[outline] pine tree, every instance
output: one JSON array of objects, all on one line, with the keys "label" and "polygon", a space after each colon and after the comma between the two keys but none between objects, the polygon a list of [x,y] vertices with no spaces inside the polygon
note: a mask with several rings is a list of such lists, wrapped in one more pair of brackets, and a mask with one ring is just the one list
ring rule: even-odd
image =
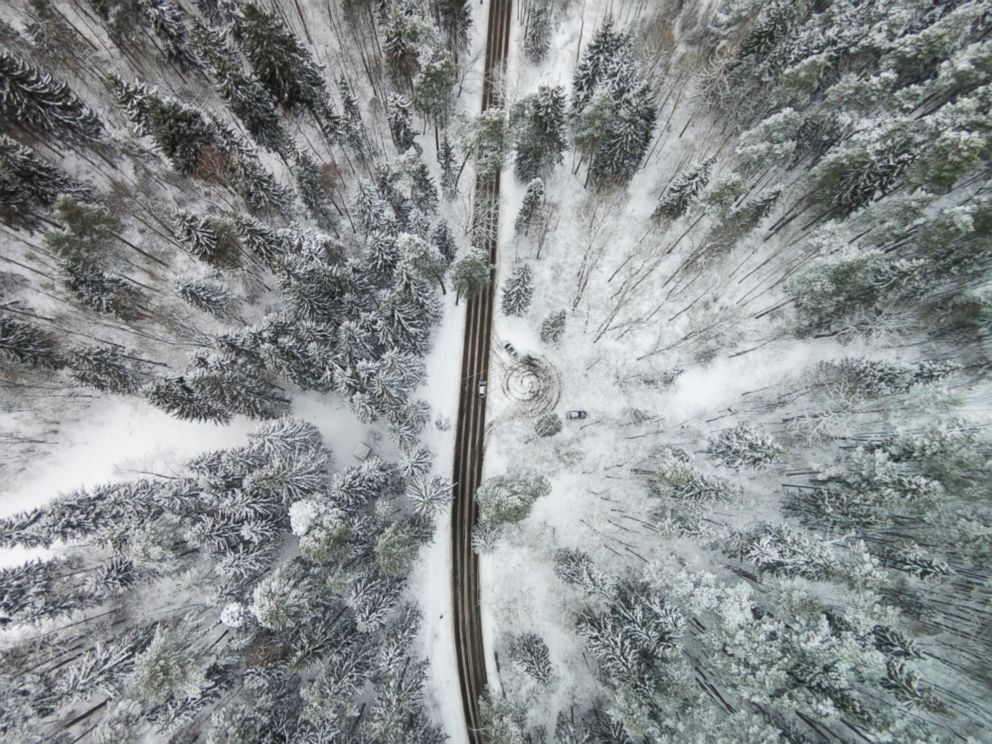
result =
[{"label": "pine tree", "polygon": [[432,215],[437,211],[438,201],[437,187],[425,162],[419,156],[409,162],[405,169],[410,182],[410,198],[416,207],[425,215]]},{"label": "pine tree", "polygon": [[540,334],[541,340],[545,343],[551,345],[557,345],[560,341],[564,333],[566,324],[566,312],[562,310],[548,316],[542,323]]},{"label": "pine tree", "polygon": [[715,158],[710,158],[697,167],[681,173],[668,185],[663,193],[653,214],[654,219],[664,218],[672,221],[684,215],[692,201],[707,185],[711,168],[715,162]]},{"label": "pine tree", "polygon": [[70,581],[73,567],[71,562],[57,559],[49,561],[33,560],[19,566],[0,570],[0,583],[4,588],[0,601],[0,624],[17,623],[34,623],[67,615],[81,608],[89,598],[81,588],[78,581]]},{"label": "pine tree", "polygon": [[446,266],[450,266],[454,260],[457,250],[453,234],[446,221],[440,219],[431,234],[431,242],[444,259]]},{"label": "pine tree", "polygon": [[519,522],[527,516],[536,500],[550,493],[551,486],[545,477],[535,472],[520,472],[504,476],[496,476],[486,479],[479,488],[476,495],[480,510],[485,519],[496,524]]},{"label": "pine tree", "polygon": [[419,67],[418,45],[421,41],[421,33],[422,27],[415,15],[407,13],[394,5],[385,25],[382,48],[388,72],[395,85],[401,89],[408,90],[412,87],[414,77]]},{"label": "pine tree", "polygon": [[583,53],[581,62],[577,68],[573,80],[571,113],[573,118],[577,118],[592,100],[595,90],[617,64],[625,62],[631,56],[631,42],[628,34],[614,30],[613,20],[610,16],[597,31]]},{"label": "pine tree", "polygon": [[77,299],[98,312],[110,313],[122,318],[130,317],[134,312],[137,299],[137,292],[128,286],[120,277],[110,275],[88,260],[74,260],[65,263],[61,268],[62,283]]},{"label": "pine tree", "polygon": [[539,219],[542,213],[545,201],[545,189],[543,180],[537,176],[528,184],[520,210],[515,221],[515,231],[520,232],[522,228],[526,234],[532,224]]},{"label": "pine tree", "polygon": [[[197,175],[206,179],[223,180],[228,166],[224,159],[216,129],[199,110],[170,97],[163,98],[154,90],[142,85],[130,85],[114,75],[111,81],[115,99],[125,111],[140,135],[152,137],[165,156],[182,175]],[[213,158],[221,162],[214,163]]]},{"label": "pine tree", "polygon": [[328,196],[322,183],[320,171],[315,163],[302,151],[297,151],[295,159],[295,174],[298,193],[308,211],[321,229],[335,231],[337,220],[328,205]]},{"label": "pine tree", "polygon": [[752,174],[765,167],[789,165],[793,160],[796,148],[796,141],[803,121],[801,115],[789,107],[768,117],[742,135],[735,152],[744,174]]},{"label": "pine tree", "polygon": [[552,26],[552,8],[550,0],[537,0],[529,5],[526,20],[526,25],[524,31],[524,51],[527,57],[532,63],[539,64],[544,61],[550,47]]},{"label": "pine tree", "polygon": [[403,153],[415,145],[410,110],[411,104],[409,98],[400,94],[392,93],[387,97],[386,113],[393,141],[399,153]]},{"label": "pine tree", "polygon": [[225,423],[230,419],[231,413],[216,402],[207,399],[188,384],[184,376],[168,378],[160,378],[142,388],[142,394],[151,404],[183,420],[206,421]]},{"label": "pine tree", "polygon": [[57,137],[83,142],[96,142],[103,137],[103,126],[99,119],[63,82],[59,82],[6,51],[0,50],[0,120],[8,126],[15,126],[31,134],[45,133]]},{"label": "pine tree", "polygon": [[455,169],[456,161],[454,148],[451,144],[446,130],[442,137],[438,153],[438,160],[441,172],[441,186],[444,197],[450,201],[457,195],[457,187],[456,180],[458,175]]},{"label": "pine tree", "polygon": [[241,242],[243,246],[254,254],[260,261],[273,268],[279,259],[289,250],[288,242],[282,234],[250,216],[244,215],[237,215],[234,220],[234,224]]},{"label": "pine tree", "polygon": [[166,44],[168,58],[175,61],[184,69],[199,68],[199,63],[191,48],[188,37],[188,33],[184,19],[185,11],[173,0],[143,0],[139,4],[142,13],[151,24],[156,35]]},{"label": "pine tree", "polygon": [[469,33],[472,23],[472,13],[469,0],[432,0],[440,27],[446,33],[448,47],[457,59],[458,54],[467,50],[469,41]]},{"label": "pine tree", "polygon": [[133,394],[138,390],[140,378],[139,374],[125,354],[119,348],[107,346],[93,346],[74,350],[68,360],[72,376],[81,383],[102,391],[120,394]]},{"label": "pine tree", "polygon": [[63,366],[54,338],[49,334],[31,325],[6,317],[0,317],[0,359],[45,369],[56,369]]},{"label": "pine tree", "polygon": [[458,67],[447,54],[436,52],[422,64],[414,81],[413,104],[436,128],[447,128],[454,106],[454,87],[457,80]]},{"label": "pine tree", "polygon": [[777,187],[749,199],[740,206],[732,209],[722,221],[708,233],[704,241],[705,249],[710,255],[716,255],[730,251],[737,243],[747,235],[769,214],[781,195],[782,191],[781,187]]},{"label": "pine tree", "polygon": [[491,268],[488,253],[482,249],[474,248],[452,264],[450,272],[454,288],[459,297],[470,299],[482,292],[491,282]]},{"label": "pine tree", "polygon": [[745,424],[741,424],[735,428],[722,431],[718,436],[710,440],[706,452],[721,463],[738,471],[743,468],[764,468],[781,454],[782,448],[775,442],[774,438]]},{"label": "pine tree", "polygon": [[541,86],[536,93],[523,99],[515,105],[511,114],[511,128],[514,134],[515,162],[515,172],[518,179],[526,181],[542,176],[547,176],[562,160],[562,153],[565,148],[565,95],[562,86]]},{"label": "pine tree", "polygon": [[534,289],[533,282],[533,274],[529,265],[521,262],[514,267],[510,275],[504,283],[502,291],[502,307],[504,314],[512,316],[520,316],[526,313],[532,301]]},{"label": "pine tree", "polygon": [[346,141],[361,161],[369,161],[375,153],[366,130],[359,102],[348,80],[343,76],[339,79],[338,88],[342,103],[343,112],[342,117],[342,133]]},{"label": "pine tree", "polygon": [[55,212],[57,220],[64,226],[62,230],[52,230],[46,233],[44,238],[46,246],[63,261],[93,261],[106,255],[108,245],[119,235],[123,227],[121,220],[104,206],[99,204],[88,204],[62,196],[57,202]]},{"label": "pine tree", "polygon": [[589,180],[598,187],[627,184],[640,167],[649,147],[657,117],[656,103],[649,86],[645,83],[634,89],[623,91],[624,85],[614,84],[612,95],[615,101],[612,118],[606,135],[597,150],[589,166]]},{"label": "pine tree", "polygon": [[219,318],[229,318],[235,298],[229,289],[219,282],[206,279],[198,279],[190,277],[178,277],[173,284],[173,289],[178,296],[192,306]]},{"label": "pine tree", "polygon": [[319,69],[301,43],[275,16],[260,9],[253,2],[244,5],[238,30],[243,50],[257,78],[267,89],[276,102],[289,110],[303,105],[320,121],[334,129],[338,127],[329,106],[327,91]]},{"label": "pine tree", "polygon": [[286,136],[281,127],[272,97],[258,80],[243,73],[225,42],[223,33],[217,29],[207,29],[198,24],[193,28],[199,51],[210,64],[217,92],[228,105],[231,111],[242,123],[257,143],[268,150],[281,153],[286,149]]},{"label": "pine tree", "polygon": [[468,141],[465,148],[474,154],[476,163],[477,175],[483,178],[493,178],[501,171],[510,146],[510,142],[506,116],[502,109],[489,108],[473,121],[468,129]]},{"label": "pine tree", "polygon": [[234,228],[227,222],[210,217],[206,217],[179,210],[175,216],[178,238],[183,247],[191,256],[208,263],[220,266],[236,264],[240,246]]},{"label": "pine tree", "polygon": [[61,194],[83,197],[90,195],[90,189],[74,180],[58,168],[43,162],[34,152],[0,133],[0,216],[8,224],[33,228],[39,221],[40,214],[50,210]]},{"label": "pine tree", "polygon": [[547,685],[551,683],[553,675],[548,646],[542,638],[535,633],[525,633],[513,638],[510,647],[511,658],[530,676],[540,684]]}]

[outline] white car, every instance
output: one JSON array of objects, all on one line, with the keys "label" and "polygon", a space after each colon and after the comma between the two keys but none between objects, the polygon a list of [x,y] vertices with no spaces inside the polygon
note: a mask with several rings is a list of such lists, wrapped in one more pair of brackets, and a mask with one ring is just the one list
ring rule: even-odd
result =
[{"label": "white car", "polygon": [[486,396],[487,390],[487,381],[483,378],[478,385],[478,397],[483,400]]},{"label": "white car", "polygon": [[566,412],[566,418],[570,420],[574,420],[585,419],[587,416],[587,412],[583,410],[571,410]]},{"label": "white car", "polygon": [[516,349],[511,343],[508,342],[503,344],[504,350],[514,359],[518,359],[519,355]]},{"label": "white car", "polygon": [[353,448],[353,456],[360,461],[364,462],[366,460],[371,456],[372,452],[371,446],[364,442],[360,442]]}]

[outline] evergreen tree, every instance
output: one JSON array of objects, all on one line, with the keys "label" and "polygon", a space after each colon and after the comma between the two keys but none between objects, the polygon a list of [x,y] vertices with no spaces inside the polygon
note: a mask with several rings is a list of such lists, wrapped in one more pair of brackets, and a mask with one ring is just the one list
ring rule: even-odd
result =
[{"label": "evergreen tree", "polygon": [[743,468],[764,468],[781,454],[782,449],[770,435],[760,432],[744,423],[734,428],[722,431],[718,436],[710,440],[707,449],[708,454],[723,464],[738,471]]},{"label": "evergreen tree", "polygon": [[525,633],[513,638],[510,648],[511,658],[530,676],[541,685],[547,685],[551,683],[553,675],[548,646],[542,638],[535,633]]},{"label": "evergreen tree", "polygon": [[482,292],[491,282],[491,267],[488,253],[482,249],[474,248],[467,252],[464,256],[453,263],[451,267],[451,273],[452,283],[458,296],[470,299]]},{"label": "evergreen tree", "polygon": [[539,64],[544,61],[550,46],[552,26],[552,6],[550,0],[537,0],[529,5],[526,20],[523,45],[526,56],[532,63]]},{"label": "evergreen tree", "polygon": [[319,69],[297,38],[273,15],[262,10],[252,3],[247,3],[243,8],[237,31],[245,54],[257,78],[266,88],[276,102],[289,110],[304,105],[321,123],[336,130],[336,122],[329,106],[327,90]]},{"label": "evergreen tree", "polygon": [[219,29],[207,29],[198,24],[193,30],[199,50],[210,65],[217,92],[259,145],[274,152],[283,152],[286,147],[286,136],[281,127],[272,97],[257,79],[244,74],[235,60]]},{"label": "evergreen tree", "polygon": [[502,291],[502,307],[504,314],[512,316],[520,316],[525,314],[531,303],[534,291],[532,270],[528,264],[520,262],[514,267],[510,275],[504,283]]},{"label": "evergreen tree", "polygon": [[137,295],[120,277],[109,275],[89,260],[73,260],[62,265],[61,272],[62,283],[75,297],[91,308],[102,313],[111,313],[122,318],[130,317],[134,313]]},{"label": "evergreen tree", "polygon": [[457,80],[457,64],[446,54],[436,52],[423,63],[414,81],[413,106],[438,128],[446,128],[454,107],[454,87]]},{"label": "evergreen tree", "polygon": [[533,504],[537,499],[550,493],[551,486],[545,477],[535,472],[522,472],[504,476],[496,476],[486,479],[479,488],[476,495],[480,510],[486,520],[496,524],[519,522],[529,514]]},{"label": "evergreen tree", "polygon": [[653,215],[655,219],[663,218],[671,220],[675,220],[684,215],[692,201],[707,185],[711,168],[716,158],[710,158],[697,167],[681,173],[668,185],[660,198]]},{"label": "evergreen tree", "polygon": [[562,310],[548,316],[542,323],[540,332],[541,340],[545,343],[551,345],[557,345],[560,341],[564,333],[566,322],[566,312]]},{"label": "evergreen tree", "polygon": [[477,175],[483,178],[494,178],[502,169],[510,144],[506,116],[502,109],[490,108],[474,119],[468,129],[466,149],[474,154],[476,163]]},{"label": "evergreen tree", "polygon": [[536,93],[523,99],[515,105],[511,114],[511,127],[514,133],[515,163],[515,172],[518,179],[526,181],[542,176],[547,176],[562,160],[562,153],[565,148],[565,95],[562,86],[541,86]]},{"label": "evergreen tree", "polygon": [[416,517],[411,519],[395,522],[384,530],[375,545],[376,567],[383,576],[401,577],[406,576],[414,566],[420,547],[431,537],[432,527],[429,521]]},{"label": "evergreen tree", "polygon": [[410,109],[411,104],[409,98],[400,94],[392,93],[387,97],[386,108],[386,113],[393,141],[399,153],[403,153],[415,145]]},{"label": "evergreen tree", "polygon": [[173,284],[173,289],[179,297],[192,306],[219,318],[225,318],[229,317],[235,298],[229,289],[219,282],[206,279],[198,279],[190,277],[178,277]]},{"label": "evergreen tree", "polygon": [[517,233],[523,229],[525,235],[532,224],[540,218],[545,202],[545,189],[543,180],[537,176],[528,184],[520,210],[515,221],[515,229]]},{"label": "evergreen tree", "polygon": [[106,254],[108,244],[116,238],[123,228],[121,220],[104,206],[97,204],[88,204],[64,196],[56,202],[55,216],[63,226],[63,230],[52,230],[46,233],[44,238],[46,246],[63,261],[93,261]]},{"label": "evergreen tree", "polygon": [[68,360],[72,376],[81,383],[103,391],[120,394],[132,394],[137,391],[139,384],[139,374],[131,362],[119,348],[107,346],[94,346],[74,350]]},{"label": "evergreen tree", "polygon": [[42,133],[82,142],[95,142],[103,137],[103,126],[99,119],[78,97],[73,94],[65,83],[56,81],[21,59],[4,50],[0,50],[0,121],[9,126],[15,126],[32,135]]},{"label": "evergreen tree", "polygon": [[183,420],[202,421],[211,421],[225,424],[230,418],[232,414],[217,402],[209,400],[202,394],[193,389],[184,376],[161,378],[146,385],[141,391],[144,397],[153,405]]},{"label": "evergreen tree", "polygon": [[182,175],[195,175],[210,180],[223,180],[228,166],[224,159],[217,131],[199,110],[170,97],[163,98],[143,85],[130,85],[114,75],[112,84],[114,95],[119,105],[123,107],[140,135],[152,137],[165,156]]},{"label": "evergreen tree", "polygon": [[755,228],[771,211],[782,193],[781,187],[777,187],[751,198],[738,207],[731,209],[723,220],[709,232],[704,241],[705,251],[715,256],[730,251],[735,245]]},{"label": "evergreen tree", "polygon": [[366,161],[370,160],[374,154],[374,149],[369,139],[363,119],[359,102],[348,80],[343,76],[339,79],[338,88],[342,103],[343,110],[342,119],[342,133],[345,140],[361,160]]},{"label": "evergreen tree", "polygon": [[592,100],[595,91],[602,81],[613,73],[613,69],[619,64],[625,64],[631,54],[631,41],[628,34],[615,30],[612,17],[609,17],[597,31],[583,53],[582,58],[573,78],[572,103],[571,113],[573,117],[578,117]]},{"label": "evergreen tree", "polygon": [[279,259],[290,249],[285,236],[261,222],[249,216],[239,215],[235,217],[234,224],[239,238],[243,246],[253,253],[259,260],[270,267],[274,267]]},{"label": "evergreen tree", "polygon": [[182,69],[199,68],[199,63],[192,50],[188,37],[188,32],[184,19],[185,11],[173,0],[143,0],[139,4],[142,13],[151,25],[156,35],[165,43],[168,57],[179,64]]},{"label": "evergreen tree", "polygon": [[457,250],[453,234],[446,221],[440,219],[431,234],[431,242],[444,259],[446,266],[450,266],[454,260]]},{"label": "evergreen tree", "polygon": [[412,87],[414,77],[419,67],[419,45],[426,31],[426,25],[415,14],[406,12],[398,6],[394,5],[385,25],[382,49],[388,72],[395,85],[401,89],[408,90]]},{"label": "evergreen tree", "polygon": [[0,359],[45,369],[56,369],[63,366],[53,336],[31,325],[6,317],[0,317]]},{"label": "evergreen tree", "polygon": [[455,169],[456,164],[455,151],[451,144],[446,130],[442,137],[438,153],[438,160],[441,172],[441,186],[444,197],[450,201],[457,195],[457,187],[456,180],[458,175]]},{"label": "evergreen tree", "polygon": [[0,569],[0,584],[5,588],[0,597],[0,624],[16,623],[34,623],[66,615],[83,607],[90,598],[82,589],[78,581],[72,581],[73,567],[69,561],[57,560],[48,561],[34,560],[16,567]]},{"label": "evergreen tree", "polygon": [[321,229],[334,231],[337,221],[334,215],[328,207],[328,196],[321,180],[321,174],[316,164],[302,151],[297,151],[295,159],[295,174],[298,193],[308,211]]},{"label": "evergreen tree", "polygon": [[469,33],[472,23],[472,14],[469,0],[432,0],[440,27],[446,33],[448,46],[457,59],[458,54],[467,50],[469,41]]},{"label": "evergreen tree", "polygon": [[193,257],[208,263],[220,266],[236,265],[240,248],[240,244],[233,226],[225,221],[210,217],[201,216],[180,210],[175,215],[178,238],[184,249]]},{"label": "evergreen tree", "polygon": [[657,117],[657,107],[652,93],[646,82],[635,89],[624,90],[627,81],[613,84],[612,95],[615,101],[610,125],[589,166],[589,179],[596,187],[627,184],[640,167],[649,147]]},{"label": "evergreen tree", "polygon": [[5,222],[17,226],[34,227],[39,221],[39,213],[47,212],[56,202],[60,193],[84,198],[90,193],[89,188],[75,181],[58,168],[44,163],[34,152],[0,133],[0,214]]},{"label": "evergreen tree", "polygon": [[337,560],[346,554],[350,532],[344,512],[330,504],[324,497],[298,499],[290,509],[291,531],[298,536],[301,554],[310,561],[319,562],[328,562]]}]

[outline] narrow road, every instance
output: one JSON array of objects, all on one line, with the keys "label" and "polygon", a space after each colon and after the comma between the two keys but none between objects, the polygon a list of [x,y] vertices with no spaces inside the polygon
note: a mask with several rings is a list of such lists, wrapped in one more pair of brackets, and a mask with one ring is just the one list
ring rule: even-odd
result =
[{"label": "narrow road", "polygon": [[[472,550],[471,539],[478,512],[474,497],[481,479],[486,400],[478,396],[479,381],[488,379],[488,372],[495,286],[491,285],[467,304],[462,366],[462,378],[454,458],[454,497],[452,538],[455,641],[462,699],[469,742],[483,744],[479,730],[479,696],[485,691],[487,679],[480,610],[478,557]],[[508,49],[512,0],[490,0],[482,104],[482,110],[501,105],[492,81],[494,74],[502,69]],[[498,226],[500,184],[498,175],[494,178],[477,178],[475,189],[474,220],[490,219]],[[498,229],[492,229],[485,245],[479,246],[488,250],[491,264],[496,264]]]}]

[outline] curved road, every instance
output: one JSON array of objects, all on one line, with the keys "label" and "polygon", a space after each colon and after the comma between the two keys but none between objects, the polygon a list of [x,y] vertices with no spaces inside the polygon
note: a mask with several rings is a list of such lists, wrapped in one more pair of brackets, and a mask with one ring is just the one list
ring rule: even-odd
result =
[{"label": "curved road", "polygon": [[[479,731],[479,696],[485,691],[487,680],[480,611],[478,557],[472,550],[471,535],[479,513],[473,497],[481,479],[486,399],[478,397],[478,383],[488,376],[494,290],[492,282],[487,289],[469,301],[467,305],[462,364],[462,377],[454,458],[454,497],[452,538],[455,641],[462,699],[469,741],[473,744],[481,744],[483,738]],[[490,0],[482,110],[501,105],[492,83],[493,73],[502,69],[508,49],[512,0]],[[499,202],[499,175],[494,178],[477,178],[475,190],[474,220],[492,220],[491,225],[498,226]],[[489,251],[491,264],[496,264],[498,230],[491,229],[483,247]]]}]

